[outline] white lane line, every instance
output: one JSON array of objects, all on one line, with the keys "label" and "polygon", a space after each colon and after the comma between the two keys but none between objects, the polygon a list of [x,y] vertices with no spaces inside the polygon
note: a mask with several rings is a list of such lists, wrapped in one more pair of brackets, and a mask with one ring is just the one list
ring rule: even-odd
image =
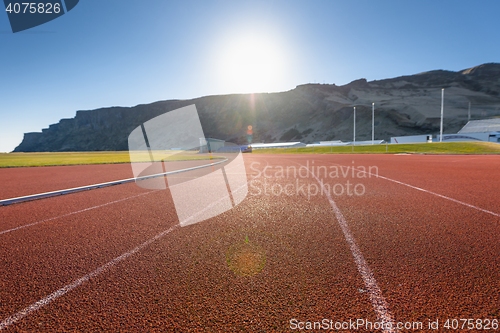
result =
[{"label": "white lane line", "polygon": [[0,235],[1,235],[32,226],[36,225],[50,221],[66,217],[84,212],[107,206],[113,204],[142,196],[149,194],[157,191],[149,191],[151,192],[143,193],[122,199],[113,201],[103,204],[91,207],[76,211],[66,214],[54,217],[24,225],[13,228],[6,230],[0,231]]},{"label": "white lane line", "polygon": [[397,332],[394,320],[392,315],[390,312],[388,304],[383,296],[381,291],[373,274],[361,251],[357,245],[348,225],[348,224],[340,210],[332,198],[329,191],[325,190],[323,183],[319,178],[308,169],[311,174],[319,184],[326,195],[334,212],[340,226],[356,263],[358,270],[361,275],[370,298],[373,307],[379,321],[383,323],[383,332]]},{"label": "white lane line", "polygon": [[459,200],[440,194],[431,191],[418,187],[399,181],[395,180],[382,176],[377,176],[380,178],[394,182],[414,189],[440,197],[465,206],[472,208],[497,217],[500,217],[500,214],[484,209],[479,207]]},{"label": "white lane line", "polygon": [[[497,217],[500,217],[500,214],[482,208],[462,201],[453,198],[437,193],[415,186],[396,180],[376,174],[374,174],[368,171],[364,170],[357,169],[353,167],[354,170],[375,176],[375,177],[384,179],[392,182],[412,188],[426,193],[431,194],[444,199],[472,208]],[[329,163],[334,165],[343,166],[343,165],[335,163]]]},{"label": "white lane line", "polygon": [[22,319],[33,312],[34,312],[45,306],[91,279],[107,271],[115,265],[133,255],[157,240],[163,237],[180,226],[176,225],[162,232],[150,239],[131,250],[117,257],[88,274],[78,279],[47,296],[5,319],[0,324],[0,330],[3,330]]}]

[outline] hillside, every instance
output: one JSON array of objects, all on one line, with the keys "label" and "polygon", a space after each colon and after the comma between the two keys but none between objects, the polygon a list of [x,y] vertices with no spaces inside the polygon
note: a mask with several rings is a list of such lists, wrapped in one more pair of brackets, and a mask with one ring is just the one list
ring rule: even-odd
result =
[{"label": "hillside", "polygon": [[500,116],[500,63],[482,65],[457,72],[437,70],[418,74],[368,82],[364,79],[357,80],[343,86],[332,84],[305,84],[287,92],[209,96],[188,100],[169,100],[131,107],[112,107],[86,111],[77,111],[74,118],[61,120],[41,132],[25,133],[22,143],[13,151],[18,152],[127,150],[127,138],[131,131],[140,124],[162,113],[195,103],[206,136],[223,139],[236,143],[245,143],[245,130],[248,125],[254,125],[254,142],[269,142],[299,140],[307,143],[322,140],[351,140],[353,128],[353,107],[357,106],[357,140],[371,140],[371,105],[373,101],[376,107],[375,138],[388,140],[390,136],[435,133],[439,132],[441,88],[445,88],[445,114],[444,125],[445,133],[456,133],[467,121],[467,112],[469,101],[472,106],[472,119]]}]

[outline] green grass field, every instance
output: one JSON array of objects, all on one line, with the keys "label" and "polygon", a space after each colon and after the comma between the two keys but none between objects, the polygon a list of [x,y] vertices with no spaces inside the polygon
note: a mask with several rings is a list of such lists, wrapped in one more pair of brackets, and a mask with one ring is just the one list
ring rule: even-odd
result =
[{"label": "green grass field", "polygon": [[[62,152],[40,153],[0,153],[0,168],[5,167],[23,167],[46,166],[74,165],[99,164],[130,163],[130,156],[128,151],[121,151],[119,152]],[[193,160],[205,160],[216,159],[219,157],[199,154],[192,152],[176,152],[163,152],[160,154],[155,154],[158,156],[157,160],[164,159],[168,161]],[[134,152],[134,156],[133,160],[137,162],[142,161],[149,161],[149,153],[145,152]]]},{"label": "green grass field", "polygon": [[295,153],[336,154],[348,154],[352,153],[363,154],[396,154],[400,153],[421,154],[500,154],[500,144],[485,142],[448,142],[446,143],[429,143],[407,144],[390,144],[358,146],[344,146],[299,148],[277,149],[256,149],[252,153],[260,153],[283,154]]},{"label": "green grass field", "polygon": [[[400,153],[421,154],[500,154],[500,144],[484,142],[451,142],[447,143],[436,143],[380,145],[322,147],[279,149],[255,149],[253,153],[282,154],[296,153],[333,154],[365,153],[370,154],[396,154]],[[0,153],[0,168],[11,167],[23,167],[69,165],[101,164],[130,163],[130,156],[128,151],[121,152],[65,152],[43,153]],[[221,157],[198,154],[194,152],[183,152],[173,151],[160,153],[158,159],[163,159],[168,161],[191,160],[204,160],[217,159]],[[149,161],[149,152],[135,152],[134,161]]]}]

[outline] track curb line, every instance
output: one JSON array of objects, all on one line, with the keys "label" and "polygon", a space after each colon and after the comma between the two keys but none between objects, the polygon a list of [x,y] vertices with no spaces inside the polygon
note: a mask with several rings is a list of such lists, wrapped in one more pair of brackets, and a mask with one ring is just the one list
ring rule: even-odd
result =
[{"label": "track curb line", "polygon": [[117,185],[143,180],[154,178],[161,177],[168,175],[190,171],[203,168],[212,166],[226,162],[228,159],[224,159],[224,160],[204,165],[157,174],[146,176],[134,178],[130,178],[114,181],[90,185],[66,189],[35,194],[31,195],[12,198],[0,200],[0,206],[4,206],[35,200],[47,198],[74,193]]}]

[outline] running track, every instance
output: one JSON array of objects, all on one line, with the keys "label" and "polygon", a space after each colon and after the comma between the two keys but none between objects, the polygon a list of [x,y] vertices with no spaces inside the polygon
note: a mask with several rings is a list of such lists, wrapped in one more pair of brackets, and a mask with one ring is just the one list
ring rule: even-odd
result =
[{"label": "running track", "polygon": [[[426,331],[451,332],[442,326],[447,319],[500,319],[500,174],[500,156],[354,155],[267,155],[249,154],[244,156],[250,185],[247,198],[237,207],[209,220],[180,228],[169,192],[144,190],[132,183],[8,206],[0,208],[0,328],[9,331],[47,331],[280,332],[292,332],[290,321],[311,322],[327,319],[339,322],[361,319],[373,322],[422,322]],[[4,198],[131,177],[129,165],[18,169],[0,169],[0,197]],[[247,238],[266,252],[266,261],[262,272],[252,276],[238,276],[227,267],[226,254],[231,247]],[[335,178],[323,173],[294,175],[301,165],[313,172],[322,166],[330,170],[351,170]],[[336,195],[347,181],[365,191],[362,195]],[[329,195],[313,193],[321,186],[318,180],[338,191]],[[440,321],[440,330],[427,330],[428,321]],[[375,166],[379,177],[361,172]],[[362,327],[357,330],[343,330],[359,332],[371,331]]]}]

